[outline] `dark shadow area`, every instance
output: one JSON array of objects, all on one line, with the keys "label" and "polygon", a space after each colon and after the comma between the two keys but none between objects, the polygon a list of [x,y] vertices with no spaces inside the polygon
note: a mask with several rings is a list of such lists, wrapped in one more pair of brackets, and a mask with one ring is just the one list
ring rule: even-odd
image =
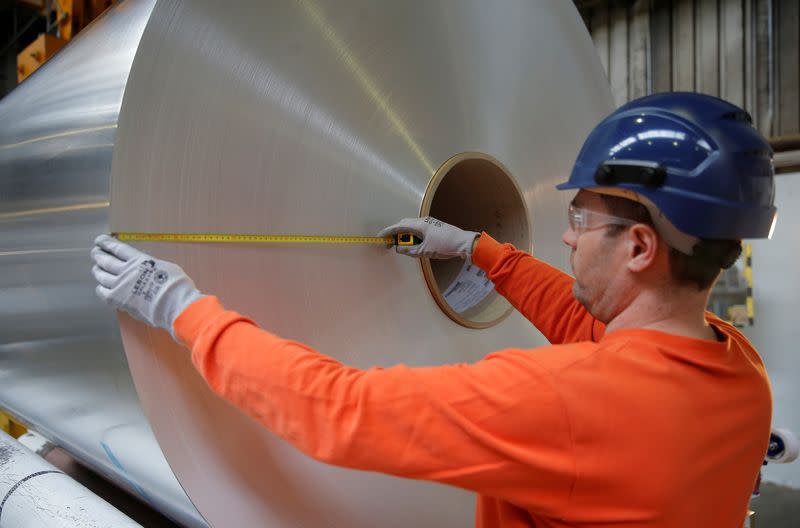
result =
[{"label": "dark shadow area", "polygon": [[0,99],[17,86],[17,54],[36,39],[39,34],[45,31],[46,26],[45,18],[33,5],[17,0],[0,0]]}]

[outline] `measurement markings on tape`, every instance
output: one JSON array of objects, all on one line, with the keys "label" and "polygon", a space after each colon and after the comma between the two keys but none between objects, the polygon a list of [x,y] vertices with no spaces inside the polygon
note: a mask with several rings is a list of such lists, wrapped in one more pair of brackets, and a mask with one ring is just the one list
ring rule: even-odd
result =
[{"label": "measurement markings on tape", "polygon": [[133,232],[118,232],[111,235],[122,241],[176,242],[185,243],[279,244],[360,244],[389,246],[394,245],[411,245],[419,242],[418,238],[409,234],[400,234],[396,236],[381,237],[359,236],[324,235],[282,235],[248,234],[196,233],[155,233]]}]

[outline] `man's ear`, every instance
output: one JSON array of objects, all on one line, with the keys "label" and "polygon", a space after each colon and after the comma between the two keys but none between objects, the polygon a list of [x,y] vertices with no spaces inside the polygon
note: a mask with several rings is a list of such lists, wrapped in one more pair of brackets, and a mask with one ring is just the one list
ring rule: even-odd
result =
[{"label": "man's ear", "polygon": [[660,239],[659,236],[653,227],[643,224],[635,224],[629,228],[627,248],[628,253],[627,268],[633,272],[640,272],[649,268],[655,263],[658,251]]}]

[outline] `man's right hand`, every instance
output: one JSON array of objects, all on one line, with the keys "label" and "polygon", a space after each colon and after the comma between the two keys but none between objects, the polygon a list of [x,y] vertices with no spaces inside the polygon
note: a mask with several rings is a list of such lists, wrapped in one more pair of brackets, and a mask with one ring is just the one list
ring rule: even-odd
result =
[{"label": "man's right hand", "polygon": [[378,236],[382,237],[391,236],[401,233],[411,233],[423,239],[420,244],[405,246],[398,245],[395,250],[399,253],[417,258],[422,257],[445,259],[459,257],[467,259],[471,258],[472,251],[476,238],[480,236],[479,232],[466,231],[429,216],[424,218],[407,218],[382,230]]}]

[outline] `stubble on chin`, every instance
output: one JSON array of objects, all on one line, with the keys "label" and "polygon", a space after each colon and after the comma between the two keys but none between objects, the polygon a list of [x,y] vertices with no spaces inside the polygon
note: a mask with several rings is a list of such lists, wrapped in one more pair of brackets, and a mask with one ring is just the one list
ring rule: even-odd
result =
[{"label": "stubble on chin", "polygon": [[582,306],[588,310],[589,308],[587,305],[585,296],[582,294],[582,290],[577,281],[573,283],[572,289],[572,293],[574,297]]}]

